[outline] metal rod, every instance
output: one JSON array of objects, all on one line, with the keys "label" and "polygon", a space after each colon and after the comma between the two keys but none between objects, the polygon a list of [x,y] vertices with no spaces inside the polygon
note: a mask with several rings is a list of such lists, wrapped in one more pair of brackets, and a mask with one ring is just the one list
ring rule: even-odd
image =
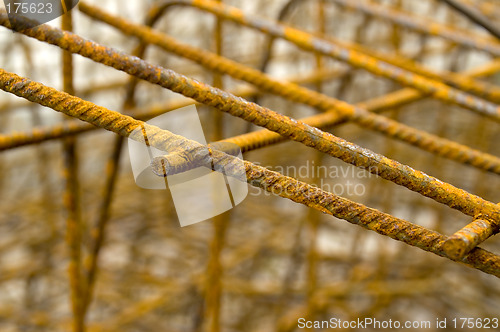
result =
[{"label": "metal rod", "polygon": [[469,224],[449,237],[443,244],[443,249],[451,258],[460,259],[491,236],[498,233],[500,229],[497,225],[488,220],[488,216],[482,215],[478,216]]},{"label": "metal rod", "polygon": [[[78,160],[77,144],[76,137],[67,137],[63,140],[64,154],[64,169],[63,171],[65,183],[64,204],[67,210],[66,224],[67,230],[67,243],[69,251],[70,261],[68,269],[71,294],[71,298],[73,314],[73,332],[85,332],[82,297],[83,293],[82,266],[82,221],[80,217],[79,197]],[[70,94],[75,94],[73,80],[73,55],[69,52],[62,50],[62,57],[63,83],[63,90]],[[72,31],[72,13],[71,11],[62,16],[61,25],[63,30]]]},{"label": "metal rod", "polygon": [[430,79],[403,69],[352,49],[339,45],[334,44],[327,40],[312,35],[306,32],[266,19],[247,15],[238,9],[209,0],[175,0],[156,5],[160,7],[175,5],[183,5],[196,7],[237,23],[286,40],[293,43],[302,49],[320,53],[347,63],[355,67],[364,69],[376,75],[387,78],[406,86],[412,87],[423,93],[440,100],[458,105],[482,115],[487,116],[500,123],[500,106],[471,95],[446,85],[439,81]]},{"label": "metal rod", "polygon": [[[449,258],[441,247],[447,237],[438,233],[360,204],[324,191],[321,189],[246,161],[244,161],[247,183],[293,201],[332,215],[362,227],[433,253],[440,256]],[[99,127],[113,132],[124,137],[128,137],[145,143],[143,135],[131,135],[138,127],[148,132],[148,144],[164,151],[174,151],[199,148],[203,145],[122,114],[112,111],[38,83],[0,69],[0,89],[70,116],[75,117]],[[489,274],[500,277],[500,257],[485,250],[477,247],[459,261]],[[213,155],[219,163],[226,165],[227,169],[235,171],[233,166],[234,157],[216,151]]]},{"label": "metal rod", "polygon": [[[58,46],[64,49],[78,54],[176,92],[255,124],[264,127],[281,135],[333,156],[407,188],[471,216],[481,213],[490,214],[495,223],[500,223],[500,207],[494,204],[412,168],[363,148],[342,139],[301,122],[282,115],[260,106],[249,102],[225,92],[161,67],[152,65],[145,61],[85,39],[74,34],[45,25],[34,26],[29,20],[17,18],[11,20],[15,30],[29,36]],[[0,14],[0,24],[10,27],[10,23],[6,14]]]},{"label": "metal rod", "polygon": [[461,45],[486,52],[496,57],[500,56],[500,44],[497,40],[476,35],[464,32],[442,24],[422,18],[416,18],[409,14],[399,10],[388,8],[387,6],[377,5],[372,2],[363,2],[356,0],[330,0],[340,6],[362,12],[366,14],[398,24],[406,28],[433,36],[437,36]]},{"label": "metal rod", "polygon": [[440,0],[472,21],[485,29],[498,39],[500,39],[500,29],[487,18],[478,11],[465,4],[458,1],[452,0]]},{"label": "metal rod", "polygon": [[194,61],[208,68],[248,82],[258,87],[263,91],[274,93],[290,100],[312,106],[324,111],[337,112],[340,117],[344,116],[362,126],[376,131],[393,138],[398,139],[432,153],[494,173],[500,174],[500,158],[478,151],[457,143],[402,124],[380,115],[371,114],[368,110],[285,81],[274,79],[265,74],[243,65],[210,52],[181,43],[170,37],[145,26],[131,23],[124,19],[110,14],[96,7],[91,6],[80,2],[80,10],[93,18],[113,26],[126,34],[138,37],[145,43],[156,45],[168,51]]},{"label": "metal rod", "polygon": [[[80,134],[97,129],[98,128],[90,124],[74,120],[72,121],[67,121],[52,126],[36,127],[29,132],[16,132],[3,135],[0,134],[0,151],[17,148],[34,144],[37,144],[52,140]],[[136,119],[146,121],[155,117],[176,109],[195,104],[197,104],[188,99],[184,99],[161,103],[157,103],[143,108],[136,108],[130,111]],[[242,97],[247,97],[260,93],[256,90],[251,88],[240,88],[232,91],[231,93]],[[302,79],[308,81],[309,77]],[[314,77],[318,76],[313,74]]]}]

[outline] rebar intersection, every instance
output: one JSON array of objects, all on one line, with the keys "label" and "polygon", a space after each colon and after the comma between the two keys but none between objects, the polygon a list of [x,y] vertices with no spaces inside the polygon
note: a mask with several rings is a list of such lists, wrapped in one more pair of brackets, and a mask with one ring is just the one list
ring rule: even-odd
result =
[{"label": "rebar intersection", "polygon": [[[349,45],[336,45],[334,40],[324,39],[294,28],[256,17],[251,17],[232,7],[210,0],[167,1],[166,5],[179,4],[192,6],[214,14],[218,20],[226,19],[253,28],[277,38],[283,38],[318,56],[329,56],[412,88],[391,93],[407,94],[402,100],[384,99],[385,106],[371,107],[369,101],[354,105],[285,81],[276,80],[267,75],[219,55],[185,45],[166,35],[141,25],[131,23],[82,2],[78,8],[88,16],[111,25],[126,34],[138,37],[142,43],[160,46],[167,51],[187,58],[210,70],[250,83],[266,94],[276,94],[290,101],[306,104],[324,112],[304,119],[296,120],[235,96],[223,90],[197,81],[130,55],[85,39],[75,34],[44,25],[33,27],[24,19],[9,19],[5,13],[0,13],[0,24],[20,33],[125,72],[130,75],[168,89],[267,129],[218,140],[238,144],[244,152],[264,148],[286,139],[294,140],[356,166],[457,210],[471,217],[471,224],[450,237],[317,188],[298,180],[245,161],[246,178],[249,184],[395,239],[499,277],[500,273],[500,257],[476,246],[500,230],[500,206],[382,155],[363,148],[319,129],[351,121],[440,156],[496,174],[500,174],[500,163],[498,157],[406,125],[373,112],[385,108],[394,108],[428,96],[472,110],[488,119],[488,125],[496,126],[500,115],[500,106],[484,99],[495,93],[481,93],[481,89],[468,89],[466,85],[475,85],[466,75],[455,75],[468,84],[442,82],[418,72],[412,72],[411,67],[401,68],[389,60],[385,62]],[[141,110],[131,112],[132,117],[128,117],[0,69],[0,88],[6,91],[126,137],[136,128],[146,124],[135,119],[149,118],[169,109],[146,111],[142,117]],[[34,132],[0,136],[0,148],[6,150],[51,139],[80,134],[92,129],[90,125],[71,122],[50,128],[45,127]],[[197,143],[153,127],[155,134],[150,144],[170,153],[190,151]],[[75,322],[74,330],[83,330],[86,308],[74,307]],[[209,269],[215,276],[219,276],[217,260]],[[224,161],[229,157],[216,152],[213,156]],[[165,8],[160,5],[151,10],[164,13]],[[91,292],[82,306],[88,306],[92,298]],[[224,226],[215,226],[220,232],[224,232]],[[432,32],[441,37],[437,28]],[[221,295],[212,294],[214,301]],[[497,87],[491,86],[493,92]]]}]

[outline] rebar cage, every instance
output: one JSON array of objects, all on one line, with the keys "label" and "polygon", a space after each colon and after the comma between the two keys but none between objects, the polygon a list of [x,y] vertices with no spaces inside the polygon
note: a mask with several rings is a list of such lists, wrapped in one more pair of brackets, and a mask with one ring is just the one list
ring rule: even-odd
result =
[{"label": "rebar cage", "polygon": [[[0,161],[0,329],[4,331],[296,331],[312,327],[325,330],[342,321],[373,320],[369,326],[349,326],[353,330],[378,330],[390,320],[410,330],[469,330],[460,318],[472,318],[476,327],[498,327],[500,259],[498,242],[493,236],[500,228],[499,186],[500,182],[500,105],[500,41],[494,37],[500,5],[494,0],[462,0],[458,11],[449,0],[308,0],[245,1],[241,0],[86,1],[46,25],[0,10],[0,89]],[[173,152],[182,156],[181,168],[198,162],[191,152],[204,145],[143,122],[195,102],[207,141],[237,144],[244,154],[243,174],[249,185],[249,195],[237,207],[208,220],[181,229],[170,191],[141,189],[134,181],[126,139],[139,127],[155,132],[145,144],[165,151],[168,163]],[[209,160],[233,170],[234,157],[213,148]]]}]

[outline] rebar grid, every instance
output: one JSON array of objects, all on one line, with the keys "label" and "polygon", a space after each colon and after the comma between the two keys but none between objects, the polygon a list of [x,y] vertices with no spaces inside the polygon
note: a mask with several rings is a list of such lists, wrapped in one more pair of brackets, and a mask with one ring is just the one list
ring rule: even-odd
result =
[{"label": "rebar grid", "polygon": [[[109,23],[125,33],[140,37],[143,42],[159,46],[166,50],[194,61],[208,68],[231,76],[237,79],[243,80],[255,85],[264,91],[285,97],[290,100],[306,104],[324,111],[337,111],[337,118],[351,119],[363,126],[383,133],[389,136],[418,146],[423,149],[451,159],[459,158],[460,162],[468,164],[500,174],[500,159],[469,148],[403,125],[386,117],[369,114],[367,109],[349,104],[341,101],[292,84],[287,82],[281,82],[257,71],[203,50],[178,43],[168,36],[156,33],[149,29],[128,22],[82,3],[79,7],[83,12],[96,19]],[[321,124],[314,127],[322,127]]]},{"label": "rebar grid", "polygon": [[[292,140],[299,142],[340,159],[407,188],[451,207],[471,216],[481,213],[487,215],[496,223],[500,223],[500,207],[494,204],[411,168],[398,162],[372,152],[328,133],[323,132],[302,122],[287,117],[266,108],[248,102],[221,90],[202,83],[161,67],[152,65],[145,61],[128,55],[64,31],[44,25],[37,26],[28,20],[17,18],[9,19],[6,14],[0,14],[0,24],[8,26],[12,24],[12,29],[32,37],[58,46],[67,51],[81,55],[152,83],[194,99],[201,103],[218,108],[219,110],[266,128]],[[52,107],[56,106],[62,100],[56,100]]]},{"label": "rebar grid", "polygon": [[[472,307],[482,317],[495,315],[496,309],[486,303],[498,301],[497,279],[393,244],[384,239],[334,223],[329,215],[499,277],[499,256],[477,246],[499,231],[498,178],[500,170],[498,151],[499,88],[494,84],[500,63],[491,56],[487,64],[471,69],[463,59],[477,56],[477,49],[495,54],[496,42],[469,31],[477,28],[437,1],[427,3],[446,11],[448,22],[417,25],[425,19],[409,14],[412,1],[396,1],[390,5],[359,1],[282,1],[280,18],[293,23],[275,23],[261,6],[258,15],[243,14],[250,6],[234,9],[225,1],[196,0],[155,2],[150,8],[143,4],[144,26],[81,1],[79,10],[93,19],[112,25],[122,34],[137,37],[141,44],[132,52],[121,52],[85,38],[78,27],[72,35],[71,14],[63,17],[62,30],[46,25],[34,27],[25,18],[10,19],[0,11],[0,24],[19,33],[11,34],[21,42],[28,62],[33,68],[23,34],[63,49],[61,66],[63,83],[59,91],[0,68],[0,88],[29,100],[32,104],[0,102],[3,119],[0,150],[4,151],[0,192],[7,198],[0,228],[11,238],[0,242],[0,254],[21,250],[37,264],[0,265],[0,281],[8,291],[16,280],[25,280],[24,297],[0,296],[0,325],[12,329],[95,331],[152,330],[235,331],[296,330],[298,319],[377,317],[408,320],[412,313],[393,310],[408,301],[417,312],[422,295],[441,309],[431,314],[449,318]],[[212,149],[209,159],[191,159],[203,145],[141,122],[193,103],[189,100],[174,99],[151,85],[143,85],[137,78],[174,91],[217,110],[199,108],[207,139],[236,144],[244,151],[247,183],[264,191],[253,192],[240,206],[207,222],[179,230],[170,194],[136,188],[123,149],[123,139],[140,126],[154,133],[147,143],[169,153],[156,161],[172,161],[175,155],[188,162],[173,165],[176,171],[199,165],[232,164],[235,158]],[[85,64],[97,72],[103,64],[131,75],[128,84],[107,82],[87,91],[74,87],[79,66],[70,53],[80,54],[98,64]],[[16,112],[36,103],[85,121],[67,120],[43,126],[33,112],[34,131],[11,131],[10,118],[17,122]],[[200,18],[190,26],[201,28],[197,47],[166,34],[184,33],[166,28],[174,12]],[[337,37],[333,17],[357,16],[352,7],[368,14],[349,42]],[[408,55],[402,46],[410,34],[398,25],[440,38],[445,47],[430,50],[427,37],[421,37],[418,55]],[[312,69],[299,78],[276,79],[262,63],[261,52],[268,64],[285,66],[292,61]],[[349,193],[337,195],[335,187],[349,184],[347,177],[318,172],[321,167],[353,171],[353,180],[369,189],[362,195]],[[96,96],[94,104],[79,97],[95,91],[122,91],[123,103],[113,106],[127,116],[96,105],[106,101]],[[270,37],[271,43],[258,39],[247,60],[243,60],[238,44],[244,41],[244,25]],[[8,176],[5,169],[22,161],[37,180],[33,191],[30,177]],[[394,49],[379,51],[363,35],[372,27],[381,31],[379,38]],[[384,88],[371,94],[358,67],[386,79],[373,81]],[[285,56],[272,56],[271,49],[281,37],[305,50],[281,48]],[[450,63],[431,71],[422,59],[439,56]],[[198,64],[197,69],[157,50],[145,51],[149,44]],[[51,171],[62,166],[65,190],[60,189]],[[384,181],[380,177],[417,192],[442,204],[431,202]],[[393,22],[386,37],[376,21],[378,17]],[[265,129],[260,131],[223,115],[223,111]],[[492,3],[476,2],[486,15],[496,9]],[[484,243],[489,250],[498,251],[494,238]],[[306,211],[269,193],[309,207]],[[176,5],[193,6],[211,14],[202,14]],[[308,171],[306,175],[295,172],[305,160]],[[177,73],[192,72],[205,84]],[[94,126],[115,132],[117,137],[106,136]],[[360,129],[350,123],[384,134],[380,137]],[[469,298],[447,287],[475,293]],[[65,211],[66,226],[59,222],[59,211]],[[293,143],[274,145],[291,139],[315,150]],[[361,169],[337,162],[326,153]],[[37,150],[37,161],[26,156]],[[51,279],[64,287],[48,286]],[[477,112],[469,114],[452,104]],[[36,224],[24,223],[36,215]],[[17,315],[10,306],[23,308]],[[243,80],[258,89],[240,85]],[[62,140],[64,149],[57,148],[57,140]],[[58,240],[66,235],[66,247]],[[23,220],[17,227],[10,220]],[[331,57],[353,66],[343,66]],[[447,207],[462,211],[466,218]],[[398,140],[414,146],[405,148]]]},{"label": "rebar grid", "polygon": [[347,63],[357,68],[361,68],[373,73],[411,87],[444,101],[453,103],[500,121],[500,110],[498,105],[488,102],[467,94],[443,84],[439,81],[432,80],[385,62],[368,55],[341,45],[336,44],[297,29],[281,24],[251,16],[245,16],[244,13],[235,8],[230,8],[209,0],[175,0],[165,1],[164,5],[159,5],[158,11],[162,11],[165,6],[180,5],[190,6],[204,10],[234,22],[268,34],[276,38],[282,38],[295,44],[300,48],[326,55]]}]

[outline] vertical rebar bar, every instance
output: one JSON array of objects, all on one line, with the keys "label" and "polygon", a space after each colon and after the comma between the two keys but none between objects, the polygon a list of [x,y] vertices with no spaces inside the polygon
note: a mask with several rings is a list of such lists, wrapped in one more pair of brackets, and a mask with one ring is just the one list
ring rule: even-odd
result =
[{"label": "vertical rebar bar", "polygon": [[[64,201],[67,212],[67,236],[66,234],[69,251],[70,261],[68,269],[69,275],[71,294],[71,299],[73,310],[73,332],[85,332],[85,327],[83,310],[83,284],[81,267],[82,261],[82,221],[80,217],[79,197],[78,162],[77,142],[75,137],[68,137],[63,140],[64,152],[64,173],[65,186]],[[72,53],[62,50],[62,57],[63,83],[63,90],[70,94],[75,94],[73,79],[73,68]],[[72,31],[72,12],[70,11],[62,16],[62,29],[68,31]]]}]

